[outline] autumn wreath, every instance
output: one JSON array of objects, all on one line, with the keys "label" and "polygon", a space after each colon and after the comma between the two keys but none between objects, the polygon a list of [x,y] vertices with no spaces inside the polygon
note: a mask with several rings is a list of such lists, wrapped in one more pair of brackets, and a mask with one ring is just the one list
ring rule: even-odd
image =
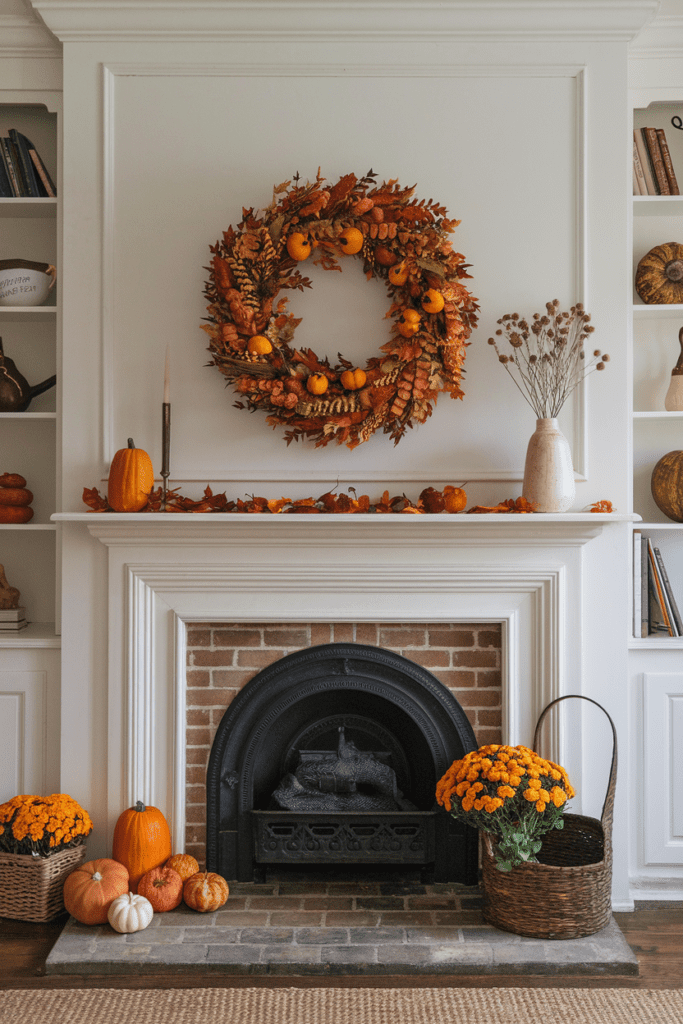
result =
[{"label": "autumn wreath", "polygon": [[[203,328],[209,336],[212,362],[242,396],[236,407],[266,411],[269,425],[286,427],[286,443],[308,436],[320,448],[333,440],[353,449],[380,428],[398,443],[408,428],[427,419],[440,391],[462,399],[461,379],[467,340],[477,322],[477,303],[462,282],[469,266],[447,237],[460,221],[446,219],[446,209],[435,202],[413,199],[414,188],[401,188],[395,179],[378,185],[373,171],[361,178],[349,173],[327,188],[319,172],[314,183],[301,184],[299,176],[274,188],[272,204],[264,211],[245,210],[237,228],[229,227],[214,247],[206,293],[209,315]],[[327,270],[341,270],[338,258],[347,256],[362,258],[366,278],[385,279],[392,300],[386,316],[392,320],[391,339],[361,369],[339,354],[337,366],[310,350],[293,348],[295,329],[301,321],[287,312],[287,297],[276,300],[281,290],[311,288],[311,283],[298,269],[307,258]]]}]

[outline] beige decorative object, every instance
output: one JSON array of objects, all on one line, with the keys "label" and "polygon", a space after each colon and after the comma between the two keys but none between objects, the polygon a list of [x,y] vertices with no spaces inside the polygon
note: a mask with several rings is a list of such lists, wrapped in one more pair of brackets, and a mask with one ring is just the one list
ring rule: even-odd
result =
[{"label": "beige decorative object", "polygon": [[0,564],[0,609],[5,610],[19,608],[20,591],[8,583],[5,573],[4,566]]},{"label": "beige decorative object", "polygon": [[0,261],[0,306],[40,306],[46,301],[56,283],[56,268],[50,264],[20,259],[9,259]]},{"label": "beige decorative object", "polygon": [[538,512],[553,513],[566,512],[573,504],[575,497],[575,486],[571,452],[568,441],[559,429],[556,418],[544,418],[536,420],[536,430],[530,439],[527,449],[522,494],[525,499],[536,504]]},{"label": "beige decorative object", "polygon": [[671,378],[668,390],[665,399],[665,410],[670,411],[683,411],[683,326],[679,331],[678,337],[681,348],[681,353],[675,366],[671,372]]}]

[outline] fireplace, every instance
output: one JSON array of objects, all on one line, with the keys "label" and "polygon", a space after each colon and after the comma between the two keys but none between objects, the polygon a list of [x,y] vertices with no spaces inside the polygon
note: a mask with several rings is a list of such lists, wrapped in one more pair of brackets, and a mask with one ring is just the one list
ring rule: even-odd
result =
[{"label": "fireplace", "polygon": [[230,878],[250,880],[268,864],[374,863],[417,864],[438,881],[457,880],[471,885],[476,881],[477,835],[437,810],[434,799],[435,785],[452,761],[477,746],[475,734],[460,703],[430,672],[393,652],[368,645],[335,643],[316,646],[284,657],[257,674],[239,693],[224,715],[213,742],[207,774],[207,868]]}]

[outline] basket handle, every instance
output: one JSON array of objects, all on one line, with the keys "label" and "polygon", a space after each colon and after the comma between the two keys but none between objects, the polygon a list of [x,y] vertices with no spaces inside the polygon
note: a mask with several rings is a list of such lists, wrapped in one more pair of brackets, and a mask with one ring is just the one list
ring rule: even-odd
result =
[{"label": "basket handle", "polygon": [[589,697],[577,694],[568,694],[557,698],[550,702],[542,712],[537,722],[534,734],[533,749],[536,750],[540,735],[540,729],[543,721],[549,711],[557,704],[568,699],[580,699],[588,701],[597,706],[605,715],[609,721],[612,730],[613,740],[613,749],[608,784],[600,819],[605,834],[606,840],[611,842],[611,837],[613,818],[614,798],[616,785],[617,765],[617,734],[615,725],[609,713],[596,701]]}]

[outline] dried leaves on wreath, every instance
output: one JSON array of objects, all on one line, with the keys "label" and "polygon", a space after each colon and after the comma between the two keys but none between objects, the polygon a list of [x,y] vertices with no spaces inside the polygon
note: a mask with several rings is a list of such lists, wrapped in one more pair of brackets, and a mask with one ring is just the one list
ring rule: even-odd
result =
[{"label": "dried leaves on wreath", "polygon": [[[180,495],[177,489],[167,491],[164,508],[162,488],[154,489],[150,494],[148,503],[138,514],[159,512],[174,513],[241,513],[264,514],[432,514],[449,513],[449,497],[455,489],[449,484],[441,491],[431,487],[425,488],[415,503],[404,494],[391,497],[389,491],[385,490],[379,500],[371,501],[368,495],[357,496],[354,488],[342,493],[327,492],[317,498],[292,499],[284,497],[277,499],[249,496],[245,499],[228,500],[225,493],[214,494],[210,486],[206,487],[202,498],[196,500]],[[475,506],[467,511],[470,513],[533,513],[537,506],[521,497],[506,500],[493,507]],[[101,496],[97,488],[84,488],[83,501],[94,512],[113,512],[105,496]]]}]

